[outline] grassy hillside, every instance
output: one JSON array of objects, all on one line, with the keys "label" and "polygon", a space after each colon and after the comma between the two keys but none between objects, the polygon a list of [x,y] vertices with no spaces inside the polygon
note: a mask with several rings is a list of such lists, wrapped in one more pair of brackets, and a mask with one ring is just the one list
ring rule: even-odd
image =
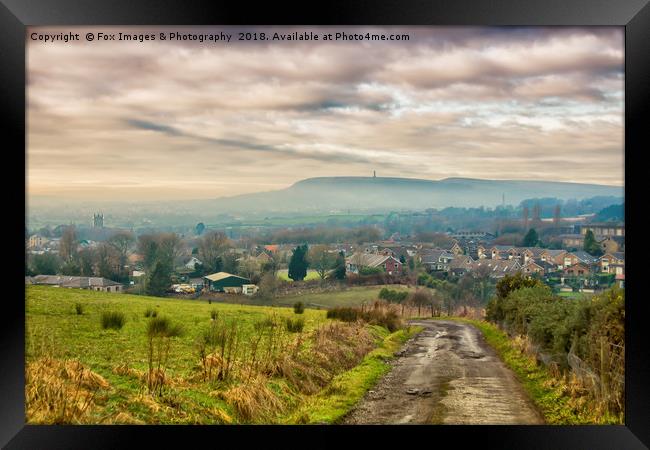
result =
[{"label": "grassy hillside", "polygon": [[394,290],[407,290],[414,291],[414,288],[408,288],[402,285],[378,285],[376,286],[356,286],[341,290],[337,290],[326,292],[319,292],[313,293],[308,291],[306,287],[304,292],[275,298],[271,301],[258,299],[254,297],[242,296],[222,296],[223,301],[241,304],[256,305],[272,305],[290,307],[298,301],[302,302],[308,307],[317,309],[330,308],[340,306],[357,306],[377,300],[380,290],[384,287]]},{"label": "grassy hillside", "polygon": [[[307,281],[320,279],[320,277],[316,271],[312,269],[308,269],[307,272],[305,279]],[[282,269],[277,271],[277,277],[282,280],[285,281],[292,281],[288,276],[288,269]]]},{"label": "grassy hillside", "polygon": [[[326,312],[310,309],[297,316],[291,308],[213,303],[37,286],[27,286],[26,291],[26,340],[28,421],[37,423],[58,422],[77,423],[274,423],[289,415],[312,395],[319,393],[333,378],[348,371],[361,362],[366,354],[381,345],[388,335],[384,328],[334,322],[325,318]],[[147,310],[154,310],[158,318],[165,317],[184,329],[180,336],[160,341],[169,344],[169,358],[164,365],[164,392],[156,395],[147,389],[149,354],[147,328],[153,318],[145,317]],[[215,377],[205,378],[207,365],[201,361],[224,363],[217,351],[202,360],[198,344],[216,322],[223,323],[222,331],[235,330],[239,345],[233,353],[232,375],[221,379]],[[103,329],[101,325],[102,312],[122,312],[126,320],[121,330]],[[45,405],[64,402],[68,411],[83,411],[73,418],[44,412]],[[304,318],[304,331],[292,334],[283,327],[287,318]]]}]

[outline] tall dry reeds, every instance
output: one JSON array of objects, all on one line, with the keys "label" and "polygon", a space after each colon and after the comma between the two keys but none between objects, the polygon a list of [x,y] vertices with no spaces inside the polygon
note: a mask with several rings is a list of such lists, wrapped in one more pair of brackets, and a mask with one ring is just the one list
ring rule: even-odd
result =
[{"label": "tall dry reeds", "polygon": [[50,424],[78,424],[91,422],[89,415],[99,390],[109,388],[109,384],[104,378],[82,365],[78,360],[60,360],[44,356],[26,364],[25,376],[26,410],[27,423]]},{"label": "tall dry reeds", "polygon": [[177,337],[183,335],[183,328],[178,324],[172,324],[168,318],[155,316],[149,319],[146,332],[147,340],[148,367],[147,380],[147,386],[150,393],[162,395],[166,380],[166,370],[171,348],[171,338]]}]

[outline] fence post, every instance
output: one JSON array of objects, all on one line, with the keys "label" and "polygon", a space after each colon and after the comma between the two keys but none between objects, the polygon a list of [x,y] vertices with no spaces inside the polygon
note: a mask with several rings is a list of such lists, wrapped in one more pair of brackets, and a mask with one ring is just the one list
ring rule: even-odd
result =
[{"label": "fence post", "polygon": [[600,366],[601,386],[602,398],[605,405],[609,410],[609,372],[608,363],[609,361],[607,344],[604,336],[600,338]]}]

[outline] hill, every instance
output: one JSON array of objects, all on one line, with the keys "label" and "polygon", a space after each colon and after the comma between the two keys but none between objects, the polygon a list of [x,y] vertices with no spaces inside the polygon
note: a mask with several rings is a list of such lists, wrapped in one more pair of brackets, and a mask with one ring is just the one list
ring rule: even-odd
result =
[{"label": "hill", "polygon": [[211,207],[230,212],[261,211],[277,212],[310,211],[416,209],[455,207],[493,207],[501,204],[505,195],[505,203],[516,205],[526,198],[537,197],[554,197],[565,200],[574,198],[578,200],[595,196],[606,196],[623,197],[623,187],[547,181],[485,180],[461,178],[449,178],[438,181],[418,179],[377,177],[323,177],[301,180],[286,189],[217,199],[205,202]]}]

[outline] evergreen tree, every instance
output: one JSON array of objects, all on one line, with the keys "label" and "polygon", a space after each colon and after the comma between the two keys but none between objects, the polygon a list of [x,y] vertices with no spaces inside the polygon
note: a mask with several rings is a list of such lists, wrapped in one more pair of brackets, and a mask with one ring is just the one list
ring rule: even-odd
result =
[{"label": "evergreen tree", "polygon": [[197,235],[201,235],[205,229],[205,225],[201,222],[197,224],[195,228],[195,232]]},{"label": "evergreen tree", "polygon": [[583,249],[585,251],[593,256],[599,256],[602,252],[601,248],[596,240],[592,230],[588,229],[585,235]]},{"label": "evergreen tree", "polygon": [[533,247],[537,245],[539,241],[538,235],[535,229],[531,228],[525,236],[522,245],[525,247]]},{"label": "evergreen tree", "polygon": [[340,251],[337,257],[335,265],[334,274],[334,278],[338,280],[343,280],[346,276],[346,266],[344,252]]},{"label": "evergreen tree", "polygon": [[306,244],[304,244],[296,247],[293,252],[291,259],[289,263],[288,272],[288,277],[295,281],[301,281],[305,278],[307,273],[307,269],[309,265],[307,258],[307,254],[308,248]]},{"label": "evergreen tree", "polygon": [[160,260],[155,263],[148,280],[146,288],[146,293],[149,295],[158,296],[162,296],[171,284],[171,267],[165,262]]}]

